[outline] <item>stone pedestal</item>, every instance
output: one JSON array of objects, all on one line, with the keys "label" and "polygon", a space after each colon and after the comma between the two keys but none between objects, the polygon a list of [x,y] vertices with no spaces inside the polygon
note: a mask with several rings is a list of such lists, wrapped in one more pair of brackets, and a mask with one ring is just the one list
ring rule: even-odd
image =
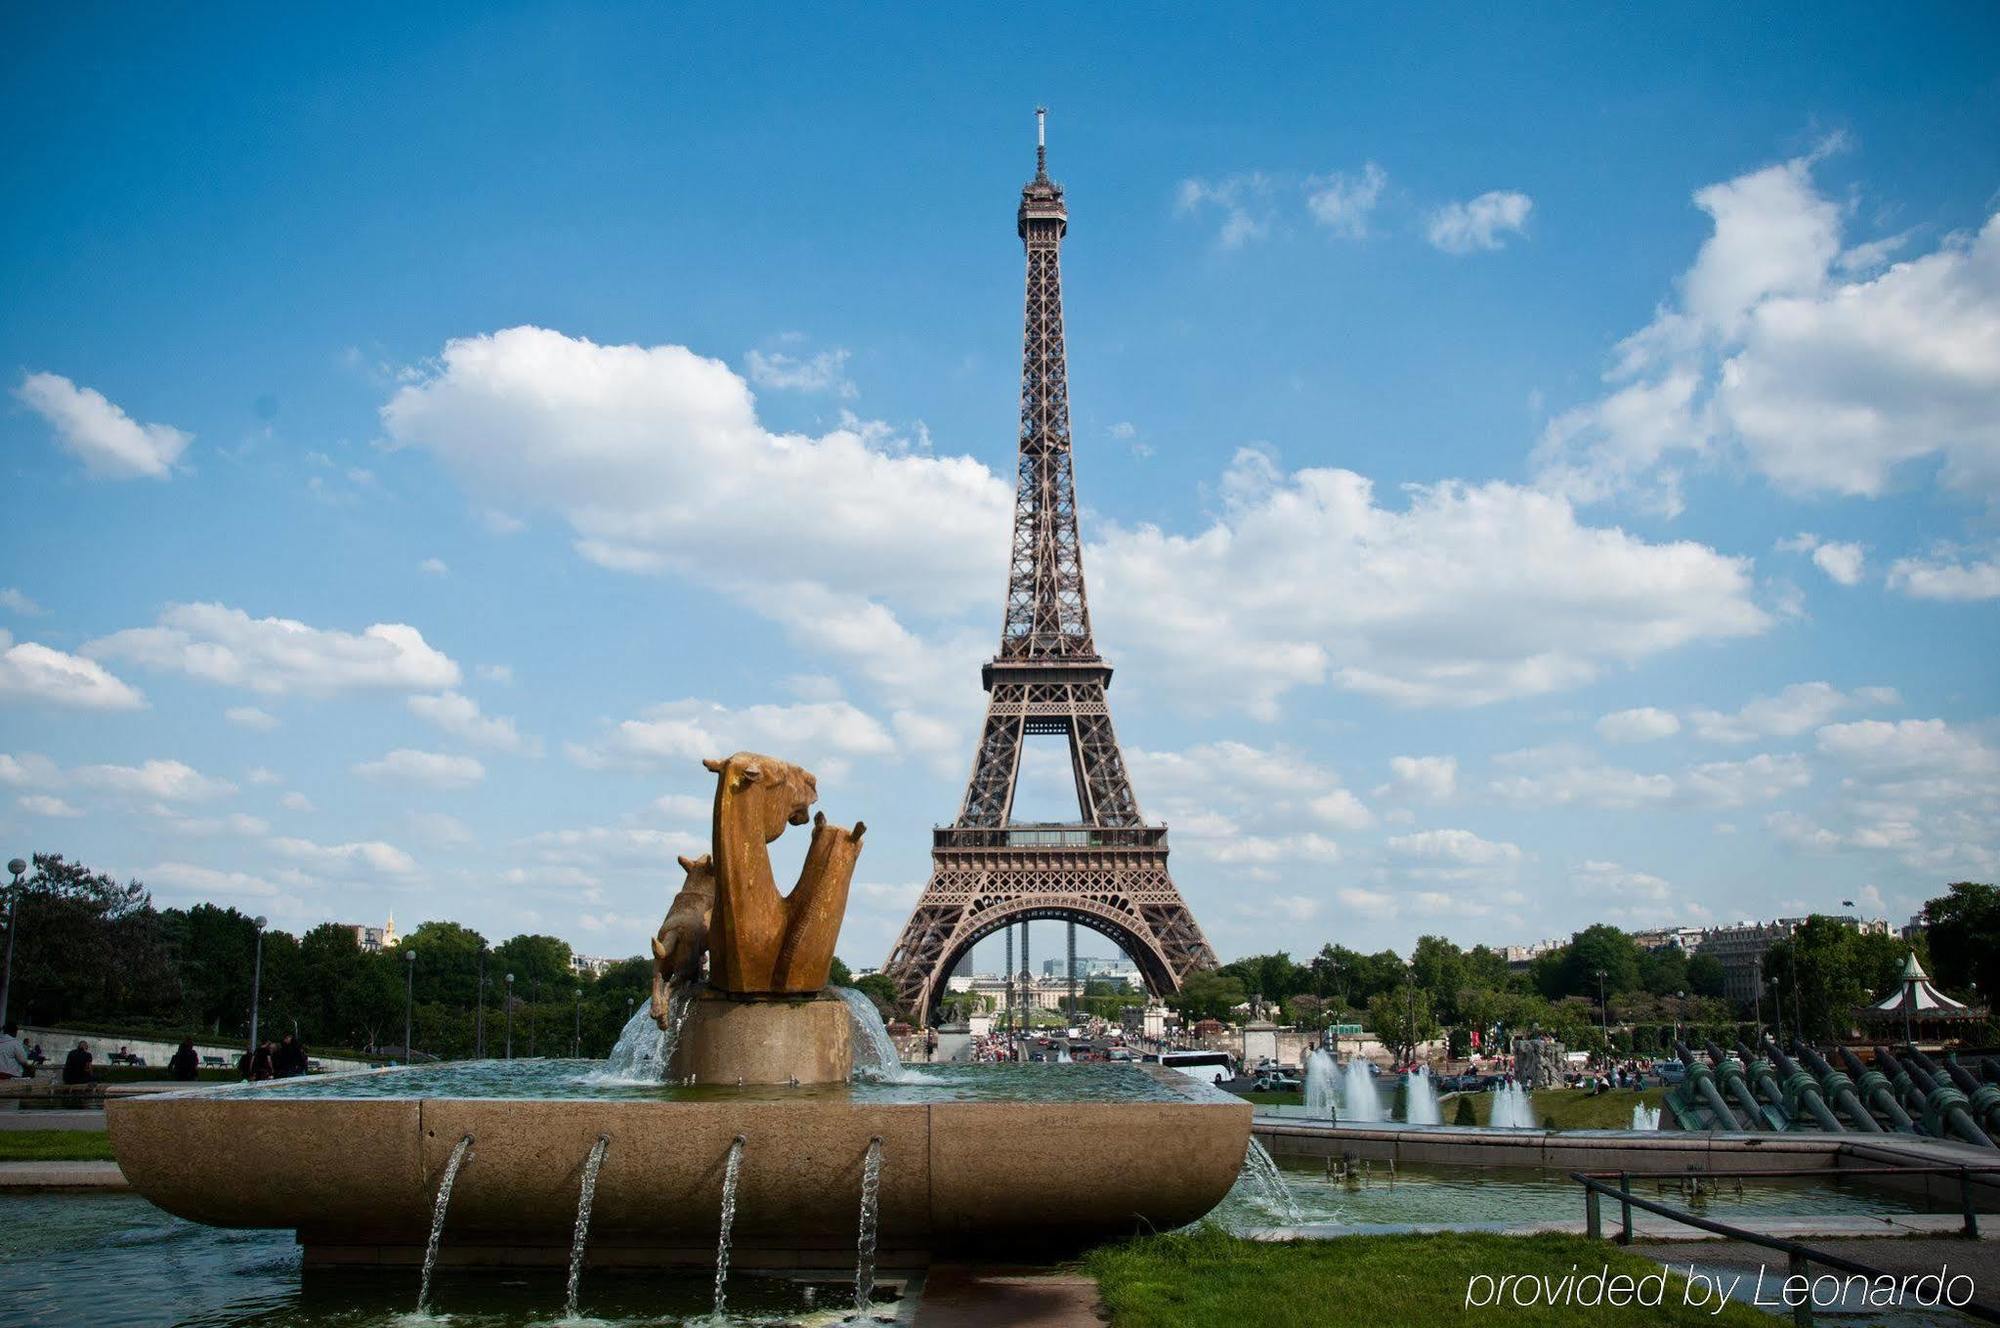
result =
[{"label": "stone pedestal", "polygon": [[684,1081],[692,1074],[695,1085],[748,1085],[815,1084],[848,1081],[853,1066],[851,1016],[844,1002],[826,989],[810,996],[745,998],[705,989],[697,996],[680,1035],[669,1073],[675,1081]]}]

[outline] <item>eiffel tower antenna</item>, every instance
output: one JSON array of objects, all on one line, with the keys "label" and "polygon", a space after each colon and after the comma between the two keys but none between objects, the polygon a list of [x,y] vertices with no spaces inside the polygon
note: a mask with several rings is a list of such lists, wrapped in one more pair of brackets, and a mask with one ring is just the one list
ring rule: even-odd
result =
[{"label": "eiffel tower antenna", "polygon": [[[1187,974],[1217,960],[1167,872],[1167,827],[1145,823],[1114,732],[1106,698],[1113,669],[1095,650],[1084,580],[1072,460],[1059,254],[1069,221],[1063,189],[1046,174],[1046,108],[1037,108],[1037,175],[1022,189],[1016,225],[1026,253],[1026,297],[1015,510],[1000,648],[981,673],[990,700],[957,821],[934,830],[933,874],[885,967],[905,1007],[926,1024],[943,996],[947,976],[979,940],[1015,923],[1058,919],[1099,931],[1132,957],[1154,997],[1177,991]],[[1033,734],[1067,737],[1080,814],[1074,823],[1022,823],[1012,816],[1024,740]]]}]

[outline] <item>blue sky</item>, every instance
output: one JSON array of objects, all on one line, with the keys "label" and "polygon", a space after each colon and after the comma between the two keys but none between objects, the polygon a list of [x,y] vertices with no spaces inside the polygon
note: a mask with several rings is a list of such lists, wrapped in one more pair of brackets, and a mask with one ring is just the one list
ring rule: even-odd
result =
[{"label": "blue sky", "polygon": [[[496,935],[546,929],[595,954],[639,950],[704,829],[702,755],[766,748],[817,768],[830,815],[872,826],[842,955],[879,963],[927,871],[928,826],[955,814],[998,626],[1018,369],[1021,261],[1012,215],[1041,101],[1073,218],[1065,259],[1075,436],[1094,615],[1142,805],[1174,828],[1175,874],[1220,952],[1530,939],[1605,918],[1636,927],[1858,905],[1900,920],[1949,879],[1994,879],[1999,840],[2000,370],[2000,21],[1977,7],[1817,8],[1808,26],[1715,6],[1640,17],[1556,6],[1490,23],[1455,10],[1367,18],[1077,13],[1042,27],[895,8],[840,22],[748,6],[714,18],[647,7],[354,7],[304,20],[102,12],[0,18],[0,113],[16,131],[0,165],[0,460],[9,497],[0,588],[0,841],[142,876],[164,904],[213,897],[298,929],[320,920],[459,918]],[[1038,752],[1022,802],[1054,809],[1062,769]]]}]

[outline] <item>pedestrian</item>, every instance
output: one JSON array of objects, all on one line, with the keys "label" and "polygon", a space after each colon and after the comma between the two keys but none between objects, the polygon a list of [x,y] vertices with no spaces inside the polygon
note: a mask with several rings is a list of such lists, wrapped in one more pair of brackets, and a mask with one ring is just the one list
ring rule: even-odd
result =
[{"label": "pedestrian", "polygon": [[248,1077],[254,1082],[269,1080],[275,1077],[273,1044],[267,1041],[257,1047],[251,1058]]},{"label": "pedestrian", "polygon": [[293,1033],[285,1036],[274,1054],[273,1066],[276,1077],[282,1078],[302,1076],[307,1072],[307,1053],[297,1035]]},{"label": "pedestrian", "polygon": [[94,1059],[86,1042],[80,1042],[68,1053],[62,1072],[61,1082],[65,1085],[88,1085],[96,1082],[92,1069]]},{"label": "pedestrian", "polygon": [[10,1019],[0,1034],[0,1079],[32,1078],[34,1071],[30,1054],[18,1034],[18,1025]]},{"label": "pedestrian", "polygon": [[198,1076],[199,1058],[191,1038],[183,1038],[177,1050],[169,1060],[168,1067],[172,1078],[181,1081],[194,1081]]}]

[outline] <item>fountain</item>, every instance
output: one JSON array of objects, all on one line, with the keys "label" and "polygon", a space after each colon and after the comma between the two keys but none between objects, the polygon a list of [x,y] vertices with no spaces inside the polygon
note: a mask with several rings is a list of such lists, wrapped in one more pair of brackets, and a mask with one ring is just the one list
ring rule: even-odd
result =
[{"label": "fountain", "polygon": [[585,1162],[579,1193],[577,1212],[569,1264],[565,1321],[573,1321],[579,1318],[579,1293],[587,1244],[591,1210],[597,1179],[609,1141],[609,1135],[600,1135]]},{"label": "fountain", "polygon": [[1406,1076],[1404,1123],[1412,1125],[1437,1125],[1442,1123],[1435,1084],[1426,1067],[1417,1067]]},{"label": "fountain", "polygon": [[1520,1082],[1510,1080],[1494,1089],[1489,1126],[1496,1128],[1536,1128],[1537,1122],[1534,1118],[1531,1095]]},{"label": "fountain", "polygon": [[1369,1063],[1357,1055],[1347,1062],[1341,1074],[1338,1118],[1344,1121],[1361,1124],[1382,1122],[1386,1115],[1374,1082]]},{"label": "fountain", "polygon": [[417,1310],[419,1316],[426,1316],[431,1282],[440,1246],[443,1228],[453,1186],[460,1168],[472,1143],[472,1135],[466,1135],[458,1141],[447,1163],[436,1194],[430,1231],[427,1240],[421,1274]]},{"label": "fountain", "polygon": [[[818,789],[812,774],[770,756],[740,753],[703,764],[717,778],[712,853],[681,861],[686,876],[653,941],[654,999],[623,1031],[611,1061],[480,1061],[336,1074],[114,1099],[106,1114],[113,1150],[132,1189],[173,1214],[217,1226],[291,1228],[309,1266],[566,1267],[626,1268],[690,1265],[755,1250],[758,1266],[856,1270],[857,1295],[877,1258],[895,1268],[923,1264],[934,1251],[994,1257],[1064,1256],[1138,1228],[1173,1229],[1208,1213],[1238,1179],[1254,1108],[1160,1065],[1106,1064],[901,1067],[880,1019],[862,994],[828,988],[828,973],[863,835],[808,815]],[[797,885],[784,895],[773,884],[768,847],[790,825],[814,827]],[[995,1137],[1035,1137],[1033,1154],[992,1147]],[[864,1230],[855,1229],[858,1176]]]},{"label": "fountain", "polygon": [[858,1228],[854,1301],[856,1318],[867,1316],[872,1302],[878,1232],[878,1217],[881,1159],[882,1153],[881,1138],[872,1139],[864,1162]]},{"label": "fountain", "polygon": [[740,1133],[732,1142],[725,1164],[719,1222],[719,1233],[715,1259],[713,1315],[719,1321],[726,1313],[726,1290],[732,1235],[737,1203],[738,1186],[746,1140]]},{"label": "fountain", "polygon": [[1267,1207],[1275,1208],[1289,1226],[1298,1226],[1304,1223],[1303,1213],[1285,1180],[1282,1171],[1262,1143],[1252,1137],[1248,1143],[1241,1176]]},{"label": "fountain", "polygon": [[1642,1102],[1633,1104],[1631,1126],[1632,1130],[1659,1130],[1663,1113],[1660,1108],[1648,1106]]},{"label": "fountain", "polygon": [[1335,1117],[1336,1098],[1340,1067],[1333,1054],[1323,1048],[1312,1052],[1305,1065],[1303,1092],[1305,1108],[1330,1119]]}]

